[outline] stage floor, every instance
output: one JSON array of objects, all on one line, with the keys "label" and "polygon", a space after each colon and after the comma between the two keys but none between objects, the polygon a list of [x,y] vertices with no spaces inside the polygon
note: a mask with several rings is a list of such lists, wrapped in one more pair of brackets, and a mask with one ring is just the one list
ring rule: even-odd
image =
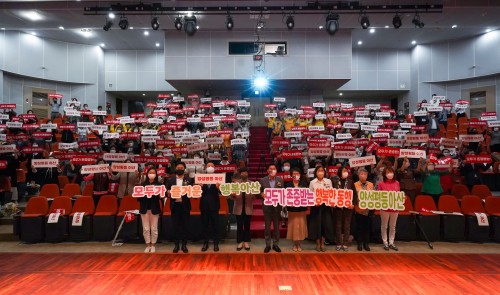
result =
[{"label": "stage floor", "polygon": [[[191,294],[337,294],[341,293],[362,294],[498,294],[500,282],[500,254],[493,254],[500,248],[498,244],[479,245],[467,244],[476,250],[485,246],[495,247],[484,252],[491,254],[458,253],[479,251],[457,251],[453,253],[439,253],[439,248],[445,249],[444,245],[436,244],[435,249],[424,253],[399,253],[378,251],[379,245],[373,245],[374,253],[358,252],[353,249],[347,253],[331,251],[324,253],[262,253],[260,248],[250,252],[199,253],[198,246],[190,254],[171,254],[170,246],[162,252],[151,254],[138,253],[140,245],[132,253],[130,248],[113,247],[113,252],[98,252],[99,248],[91,243],[81,243],[89,249],[83,253],[68,250],[68,244],[44,245],[53,249],[53,254],[42,251],[25,252],[26,247],[36,251],[37,245],[16,245],[22,250],[18,253],[8,252],[0,245],[0,286],[0,294]],[[59,253],[62,247],[68,253]],[[123,253],[115,252],[121,248]]]}]

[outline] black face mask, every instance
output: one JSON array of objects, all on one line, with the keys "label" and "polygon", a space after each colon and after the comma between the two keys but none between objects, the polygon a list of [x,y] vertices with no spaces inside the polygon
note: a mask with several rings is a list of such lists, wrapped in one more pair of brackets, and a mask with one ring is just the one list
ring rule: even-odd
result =
[{"label": "black face mask", "polygon": [[184,170],[182,169],[178,169],[174,172],[179,176],[185,175],[184,174]]}]

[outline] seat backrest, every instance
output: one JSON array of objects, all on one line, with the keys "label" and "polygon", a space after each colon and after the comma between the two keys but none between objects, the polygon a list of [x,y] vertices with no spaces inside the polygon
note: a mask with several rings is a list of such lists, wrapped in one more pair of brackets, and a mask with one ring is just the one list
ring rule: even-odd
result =
[{"label": "seat backrest", "polygon": [[462,184],[453,184],[451,191],[451,194],[455,196],[456,198],[460,200],[464,195],[470,195],[470,192],[467,186]]},{"label": "seat backrest", "polygon": [[6,191],[11,191],[11,181],[9,176],[0,176],[0,188]]},{"label": "seat backrest", "polygon": [[48,211],[48,200],[44,197],[31,197],[28,202],[26,207],[24,211],[25,214],[35,214],[46,215]]},{"label": "seat backrest", "polygon": [[485,207],[486,213],[487,213],[491,215],[500,215],[500,197],[496,197],[491,196],[487,197],[485,203]]},{"label": "seat backrest", "polygon": [[85,212],[89,214],[94,214],[95,208],[94,202],[92,197],[90,196],[82,196],[77,198],[74,204],[72,209],[72,213],[79,212]]},{"label": "seat backrest", "polygon": [[190,199],[191,207],[191,212],[196,212],[196,213],[200,212],[200,198],[192,198]]},{"label": "seat backrest", "polygon": [[73,197],[73,196],[77,195],[81,195],[80,185],[72,183],[69,183],[65,185],[62,193],[60,194],[63,196]]},{"label": "seat backrest", "polygon": [[39,195],[42,196],[49,198],[55,198],[60,196],[60,192],[59,188],[57,184],[44,184],[42,188]]},{"label": "seat backrest", "polygon": [[227,214],[229,213],[229,209],[227,199],[225,197],[221,196],[219,200],[220,202],[220,208],[219,212],[223,212],[223,213]]},{"label": "seat backrest", "polygon": [[116,196],[112,195],[102,195],[100,199],[96,209],[96,213],[99,212],[111,212],[114,216],[117,212],[118,208],[118,204]]},{"label": "seat backrest", "polygon": [[415,200],[415,211],[422,211],[422,209],[431,210],[435,211],[436,209],[437,211],[436,205],[432,197],[427,195],[418,195]]},{"label": "seat backrest", "polygon": [[58,180],[59,186],[60,188],[64,188],[67,183],[68,185],[69,181],[68,177],[64,175],[60,175],[59,177],[58,175]]},{"label": "seat backrest", "polygon": [[500,173],[500,168],[499,170],[500,165],[500,161],[498,161],[494,163],[493,169],[494,173]]},{"label": "seat backrest", "polygon": [[405,198],[405,208],[404,212],[408,212],[413,211],[413,206],[410,198],[406,195]]},{"label": "seat backrest", "polygon": [[118,212],[122,212],[132,210],[139,210],[140,208],[139,201],[138,203],[137,199],[131,196],[124,196],[121,201],[120,204]]},{"label": "seat backrest", "polygon": [[68,197],[62,196],[64,197],[59,197],[54,199],[51,204],[48,213],[52,213],[57,209],[64,209],[65,211],[65,215],[69,215],[71,213],[72,209],[72,203],[70,198]]},{"label": "seat backrest", "polygon": [[482,199],[486,199],[488,197],[493,195],[487,185],[474,185],[472,188],[471,194],[474,195],[478,196]]},{"label": "seat backrest", "polygon": [[441,195],[439,201],[438,205],[438,209],[439,211],[450,212],[461,212],[461,209],[459,205],[456,197],[452,195]]},{"label": "seat backrest", "polygon": [[466,195],[462,197],[461,205],[462,213],[466,214],[467,215],[474,215],[474,213],[486,213],[486,212],[482,204],[482,202],[479,196],[473,195]]},{"label": "seat backrest", "polygon": [[92,196],[93,194],[93,189],[94,185],[93,182],[91,183],[87,183],[83,190],[82,195],[87,196]]}]

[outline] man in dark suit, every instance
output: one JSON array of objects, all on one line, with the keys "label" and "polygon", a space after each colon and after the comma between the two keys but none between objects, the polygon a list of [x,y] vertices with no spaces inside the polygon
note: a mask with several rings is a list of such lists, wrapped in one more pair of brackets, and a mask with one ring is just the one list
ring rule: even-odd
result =
[{"label": "man in dark suit", "polygon": [[[220,194],[219,190],[220,184],[218,183],[216,184],[204,184],[202,187],[202,195],[200,201],[200,208],[204,241],[203,246],[201,250],[203,252],[207,251],[209,246],[209,240],[212,239],[214,243],[214,250],[215,252],[219,251],[219,220],[220,198]],[[207,173],[215,173],[215,166],[212,162],[208,162],[206,168]],[[210,235],[209,228],[210,226],[212,230]]]},{"label": "man in dark suit", "polygon": [[171,197],[171,190],[172,186],[183,186],[192,185],[194,182],[185,175],[186,164],[180,161],[176,166],[175,175],[167,180],[167,185],[168,195],[170,197],[170,204],[174,234],[173,233],[175,245],[173,251],[174,253],[178,253],[180,240],[182,243],[182,250],[184,253],[188,253],[187,242],[187,235],[191,206],[190,199],[185,195],[177,199]]},{"label": "man in dark suit", "polygon": [[[279,205],[275,207],[271,205],[262,205],[265,221],[265,234],[266,246],[263,253],[268,253],[271,249],[271,237],[270,226],[272,220],[274,229],[273,242],[272,249],[279,253],[281,250],[278,245],[280,236],[279,227],[279,219],[280,221],[282,207]],[[284,188],[284,180],[280,177],[276,176],[277,168],[275,164],[269,164],[267,167],[268,176],[265,177],[260,180],[261,190],[261,194],[262,198],[265,198],[264,189],[267,188]]]}]

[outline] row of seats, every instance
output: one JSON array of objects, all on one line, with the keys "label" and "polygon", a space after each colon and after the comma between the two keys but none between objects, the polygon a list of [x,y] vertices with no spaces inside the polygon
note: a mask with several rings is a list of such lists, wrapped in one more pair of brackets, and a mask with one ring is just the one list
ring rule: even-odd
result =
[{"label": "row of seats", "polygon": [[[418,239],[425,240],[425,238],[421,231],[417,228],[416,220],[429,240],[432,241],[443,240],[456,242],[466,240],[477,242],[486,242],[490,240],[500,242],[500,197],[487,197],[483,207],[483,202],[478,196],[466,195],[462,197],[460,204],[455,196],[449,195],[442,195],[437,206],[431,196],[425,195],[416,196],[414,208],[408,197],[406,199],[405,206],[405,210],[399,213],[397,222],[396,237],[399,240],[410,241]],[[375,214],[372,237],[380,237],[380,221],[379,212],[375,212]],[[479,226],[477,220],[475,213],[484,213],[488,216],[489,226]],[[441,211],[448,214],[437,214],[429,211]],[[460,213],[464,215],[454,215],[449,213]]]},{"label": "row of seats", "polygon": [[[51,202],[44,196],[31,197],[24,212],[18,220],[18,231],[20,240],[27,243],[48,242],[61,242],[69,239],[73,241],[86,241],[90,240],[105,241],[112,240],[118,227],[125,215],[125,211],[139,210],[139,204],[136,198],[125,196],[119,203],[115,195],[105,195],[100,198],[96,208],[93,197],[87,196],[80,196],[73,202],[71,198],[66,196],[56,196]],[[190,240],[200,240],[203,236],[201,222],[200,199],[190,199],[192,208],[188,234]],[[142,237],[142,225],[138,216],[132,222],[124,223],[118,239],[133,240]],[[169,200],[165,204],[159,226],[162,239],[171,240],[173,231]],[[221,210],[219,212],[219,233],[221,233],[221,239],[225,238],[225,231],[228,220],[228,206],[226,198],[220,197]],[[48,223],[48,216],[57,209],[64,209],[65,214],[61,215],[57,223]],[[81,226],[72,226],[72,220],[76,212],[85,212]]]}]

